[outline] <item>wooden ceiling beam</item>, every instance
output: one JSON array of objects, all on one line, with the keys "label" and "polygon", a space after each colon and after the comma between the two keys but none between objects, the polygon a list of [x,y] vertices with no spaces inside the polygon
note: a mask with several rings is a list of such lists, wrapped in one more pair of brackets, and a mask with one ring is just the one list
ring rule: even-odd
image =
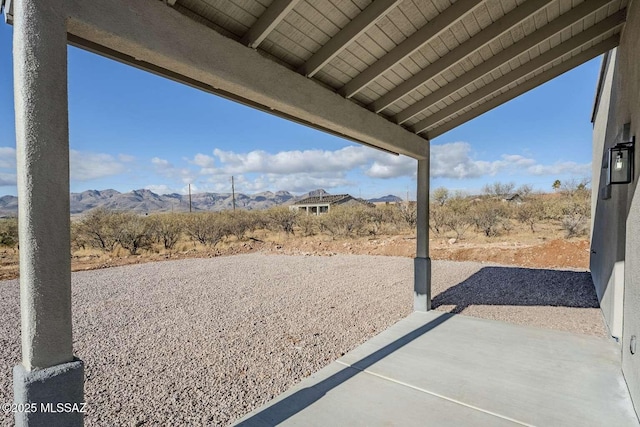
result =
[{"label": "wooden ceiling beam", "polygon": [[553,1],[554,0],[530,0],[505,15],[466,41],[438,60],[423,69],[413,76],[370,104],[369,108],[374,111],[379,112],[396,102],[428,81],[450,66],[476,51],[483,46],[505,33],[524,20]]},{"label": "wooden ceiling beam", "polygon": [[428,131],[421,133],[426,137],[432,139],[437,137],[452,129],[457,127],[529,91],[602,54],[618,46],[619,42],[619,35],[615,35],[601,42],[566,61],[540,74],[510,90],[449,121]]},{"label": "wooden ceiling beam", "polygon": [[468,14],[483,1],[481,0],[459,0],[439,14],[417,31],[371,65],[341,88],[340,92],[344,97],[349,98],[353,96],[388,70],[419,49],[430,41],[447,28]]},{"label": "wooden ceiling beam", "polygon": [[356,39],[365,32],[392,9],[398,5],[401,0],[375,0],[367,7],[308,59],[301,69],[300,72],[308,77],[312,77],[337,55]]},{"label": "wooden ceiling beam", "polygon": [[[403,123],[431,107],[466,85],[480,78],[547,39],[567,28],[606,5],[611,0],[596,0],[582,3],[536,31],[498,53],[441,88],[436,90],[399,113],[394,117],[394,121],[399,124]],[[624,13],[619,12],[618,18],[613,18],[614,22],[624,21]]]},{"label": "wooden ceiling beam", "polygon": [[275,0],[262,14],[254,24],[243,37],[241,41],[244,44],[252,48],[257,48],[260,44],[299,2],[299,0]]},{"label": "wooden ceiling beam", "polygon": [[412,130],[416,133],[420,133],[461,110],[515,82],[520,79],[586,44],[623,23],[624,19],[620,22],[619,13],[606,19],[531,60],[465,96],[459,100],[431,115],[413,126]]}]

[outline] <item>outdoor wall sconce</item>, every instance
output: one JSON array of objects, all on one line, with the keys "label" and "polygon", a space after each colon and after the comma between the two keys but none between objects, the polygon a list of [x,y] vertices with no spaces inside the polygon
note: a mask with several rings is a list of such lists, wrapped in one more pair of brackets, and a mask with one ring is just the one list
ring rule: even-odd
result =
[{"label": "outdoor wall sconce", "polygon": [[629,183],[633,180],[634,158],[635,137],[629,137],[628,125],[625,125],[625,137],[623,137],[623,142],[621,142],[609,149],[608,164],[608,180],[607,184],[625,184]]}]

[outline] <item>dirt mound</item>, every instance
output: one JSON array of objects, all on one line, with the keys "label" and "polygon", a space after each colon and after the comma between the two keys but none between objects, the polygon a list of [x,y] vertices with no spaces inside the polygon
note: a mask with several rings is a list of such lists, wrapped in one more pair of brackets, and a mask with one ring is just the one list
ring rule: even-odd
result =
[{"label": "dirt mound", "polygon": [[589,268],[589,257],[590,245],[588,240],[577,240],[573,241],[561,240],[552,240],[538,245],[524,246],[511,246],[475,245],[471,247],[462,247],[438,248],[431,249],[431,258],[460,261],[475,261],[492,262],[500,264],[542,268]]}]

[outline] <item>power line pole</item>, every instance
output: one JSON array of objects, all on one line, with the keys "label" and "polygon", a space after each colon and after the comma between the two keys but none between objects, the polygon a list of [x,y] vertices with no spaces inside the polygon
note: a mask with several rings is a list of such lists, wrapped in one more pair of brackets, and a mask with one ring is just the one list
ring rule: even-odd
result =
[{"label": "power line pole", "polygon": [[232,191],[232,199],[233,211],[237,210],[236,209],[235,192],[234,182],[234,178],[232,175],[231,179]]},{"label": "power line pole", "polygon": [[191,214],[192,210],[192,201],[191,188],[191,184],[188,184],[189,192],[189,211]]}]

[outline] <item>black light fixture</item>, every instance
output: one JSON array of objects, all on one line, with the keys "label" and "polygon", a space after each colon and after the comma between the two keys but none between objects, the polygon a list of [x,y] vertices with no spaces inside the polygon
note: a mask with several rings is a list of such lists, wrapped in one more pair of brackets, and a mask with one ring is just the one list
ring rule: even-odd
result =
[{"label": "black light fixture", "polygon": [[634,155],[635,137],[629,137],[629,125],[625,125],[623,133],[623,142],[621,142],[609,149],[608,166],[607,164],[609,170],[607,184],[627,184],[633,181]]}]

